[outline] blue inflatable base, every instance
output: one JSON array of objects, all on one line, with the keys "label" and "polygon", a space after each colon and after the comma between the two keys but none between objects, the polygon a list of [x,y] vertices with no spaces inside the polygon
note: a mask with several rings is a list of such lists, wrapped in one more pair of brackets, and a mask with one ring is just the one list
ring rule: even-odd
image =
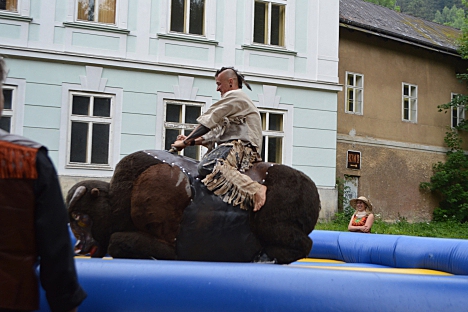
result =
[{"label": "blue inflatable base", "polygon": [[[468,275],[449,275],[397,274],[348,270],[344,271],[331,268],[312,268],[295,264],[289,265],[256,264],[250,263],[221,263],[178,261],[103,259],[75,258],[80,283],[89,295],[78,311],[256,311],[466,311],[468,306]],[[445,246],[462,242],[455,240],[418,240],[411,242],[402,236],[386,237],[382,239],[381,235],[315,231],[310,235],[315,242],[310,257],[329,259],[374,260],[368,263],[368,267],[389,267],[387,263],[402,263],[410,268],[415,262],[432,265],[443,261],[439,241]],[[452,262],[446,266],[462,272],[468,264],[457,263],[468,251],[464,243],[457,249],[452,248],[453,253],[444,256]],[[42,291],[41,296],[41,311],[50,311]],[[386,253],[391,250],[390,243],[394,246],[394,260]],[[366,263],[354,261],[356,267],[366,267]],[[360,253],[371,253],[366,256]]]}]

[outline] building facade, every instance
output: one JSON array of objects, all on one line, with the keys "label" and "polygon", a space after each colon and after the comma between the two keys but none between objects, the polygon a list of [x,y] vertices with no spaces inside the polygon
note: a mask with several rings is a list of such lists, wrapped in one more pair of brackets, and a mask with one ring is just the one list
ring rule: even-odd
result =
[{"label": "building facade", "polygon": [[348,197],[365,196],[373,202],[375,211],[383,220],[393,221],[405,218],[410,221],[424,221],[432,219],[432,212],[438,204],[438,198],[419,189],[420,182],[428,182],[433,173],[432,165],[445,160],[447,148],[444,142],[445,133],[452,124],[465,117],[463,111],[445,114],[438,111],[438,105],[450,102],[455,94],[466,94],[466,86],[456,78],[456,74],[466,72],[468,62],[461,59],[457,51],[456,39],[460,32],[456,29],[426,21],[360,0],[340,0],[340,20],[339,75],[343,90],[338,97],[337,174],[337,178],[345,182]]},{"label": "building facade", "polygon": [[[233,66],[245,74],[254,91],[246,91],[261,111],[264,131],[264,160],[290,165],[306,173],[318,186],[322,201],[322,217],[330,217],[337,208],[337,193],[335,188],[337,123],[337,97],[341,87],[338,81],[338,31],[339,0],[235,0],[6,0],[0,2],[0,53],[5,59],[8,69],[4,90],[6,105],[0,126],[10,132],[26,136],[45,145],[57,169],[64,192],[81,179],[109,179],[118,161],[127,154],[144,149],[167,149],[179,133],[188,133],[195,127],[195,118],[219,99],[213,77],[216,70],[223,66]],[[188,157],[199,158],[205,152],[195,146],[183,151]]]}]

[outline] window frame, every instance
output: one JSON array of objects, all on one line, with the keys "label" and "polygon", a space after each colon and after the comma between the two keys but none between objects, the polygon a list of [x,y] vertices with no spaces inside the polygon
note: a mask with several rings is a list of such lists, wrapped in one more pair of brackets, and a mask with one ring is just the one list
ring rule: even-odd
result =
[{"label": "window frame", "polygon": [[17,135],[23,135],[24,114],[24,110],[26,90],[26,79],[11,78],[7,77],[2,87],[14,88],[14,94],[12,100],[12,118],[10,126],[10,132]]},{"label": "window frame", "polygon": [[3,84],[1,92],[6,89],[6,90],[10,90],[12,91],[11,104],[11,109],[7,109],[4,107],[1,113],[1,118],[9,117],[10,119],[10,128],[8,132],[10,133],[14,133],[15,127],[15,115],[17,99],[18,87],[13,85]]},{"label": "window frame", "polygon": [[[418,97],[418,86],[413,84],[403,82],[402,85],[402,121],[406,122],[417,123],[417,119]],[[409,99],[408,103],[410,104],[408,108],[408,112],[409,118],[405,120],[405,99]],[[405,86],[408,86],[409,90],[409,94],[407,95],[404,94]],[[412,91],[414,88],[415,95],[412,95]],[[412,101],[414,101],[414,105],[415,107],[413,109],[413,105]],[[413,110],[414,112],[414,117],[413,114]]]},{"label": "window frame", "polygon": [[176,34],[180,34],[194,36],[206,37],[207,29],[207,11],[208,5],[207,0],[205,0],[204,5],[203,13],[202,30],[202,34],[190,33],[190,0],[184,0],[184,23],[183,28],[185,29],[181,32],[177,31],[171,29],[172,21],[172,0],[171,0],[169,4],[168,27],[169,33]]},{"label": "window frame", "polygon": [[[203,114],[206,106],[205,102],[182,100],[173,99],[169,98],[165,98],[163,100],[164,112],[163,119],[162,142],[165,149],[166,135],[166,129],[180,130],[179,134],[186,130],[192,130],[196,128],[199,124],[198,123],[192,124],[183,123],[171,122],[166,121],[167,117],[167,104],[179,105],[182,106],[181,120],[185,120],[186,112],[185,106],[191,106],[200,107],[200,115]],[[196,145],[198,157],[196,160],[201,160],[203,149],[202,145]],[[184,150],[180,150],[178,155],[184,155]]]},{"label": "window frame", "polygon": [[263,143],[262,150],[262,154],[264,154],[265,158],[263,161],[268,162],[268,138],[271,137],[277,138],[281,138],[281,161],[275,163],[284,164],[285,162],[285,142],[286,138],[285,125],[287,121],[287,115],[288,111],[284,110],[270,108],[264,107],[258,107],[260,115],[266,114],[265,119],[265,125],[268,126],[269,124],[269,118],[270,114],[276,114],[282,116],[282,130],[280,131],[277,130],[263,129],[263,122],[262,125],[262,139]]},{"label": "window frame", "polygon": [[81,20],[77,20],[78,12],[78,0],[63,0],[68,2],[68,11],[66,21],[62,22],[65,27],[69,27],[83,29],[91,31],[102,31],[119,33],[124,34],[128,34],[129,32],[127,29],[128,14],[129,0],[116,0],[115,24],[111,24],[96,22]]},{"label": "window frame", "polygon": [[[288,32],[288,19],[289,9],[288,7],[292,5],[286,0],[252,0],[252,18],[251,41],[251,45],[259,45],[263,46],[283,48],[287,48]],[[257,2],[262,3],[268,4],[267,15],[268,15],[267,20],[264,31],[265,31],[266,42],[264,43],[255,42],[255,17],[255,6]],[[280,37],[279,41],[283,41],[277,45],[271,44],[271,36],[272,6],[274,5],[284,6],[282,37],[282,39],[280,34],[279,37]]]},{"label": "window frame", "polygon": [[[122,87],[107,87],[107,78],[103,77],[103,68],[94,66],[84,66],[85,74],[77,77],[80,83],[62,83],[61,109],[60,112],[60,134],[58,151],[64,151],[58,154],[58,160],[57,171],[59,175],[87,177],[99,176],[108,178],[112,177],[113,171],[122,156],[121,151],[123,96],[124,92]],[[113,119],[112,121],[113,131],[110,135],[110,142],[112,143],[110,151],[112,159],[109,167],[81,166],[79,168],[67,166],[67,155],[69,130],[70,102],[70,91],[89,93],[96,93],[116,96],[113,108]]]},{"label": "window frame", "polygon": [[[364,99],[364,75],[362,74],[351,72],[346,71],[345,78],[345,112],[351,114],[359,115],[363,115]],[[362,85],[361,87],[354,85],[349,85],[348,83],[348,79],[349,75],[353,75],[353,81],[356,82],[356,77],[359,76],[361,77]],[[354,91],[353,94],[354,99],[353,100],[353,110],[349,110],[349,94],[348,90],[351,89]],[[359,91],[361,95],[360,106],[359,104],[360,110],[361,111],[356,111],[356,102],[355,98],[357,93],[359,93]]]},{"label": "window frame", "polygon": [[[114,19],[114,23],[106,23],[94,20],[93,21],[87,20],[78,19],[79,10],[79,6],[78,2],[81,0],[75,0],[75,7],[74,20],[79,23],[87,23],[99,25],[113,26],[117,26],[118,24],[118,18],[119,4],[120,0],[114,0],[116,1],[115,6]],[[99,1],[107,1],[105,0],[93,0],[98,3],[96,4],[95,5],[95,16],[99,16]]]},{"label": "window frame", "polygon": [[[74,168],[111,169],[114,161],[112,152],[114,142],[113,138],[114,128],[114,122],[116,95],[107,93],[73,90],[69,90],[68,109],[68,116],[67,139],[66,168]],[[87,161],[83,163],[79,162],[70,162],[71,154],[71,145],[72,125],[73,121],[80,121],[88,124],[88,130],[92,127],[89,124],[109,124],[109,135],[108,158],[107,164],[97,164],[91,163],[92,141],[92,131],[88,131],[86,156]],[[73,96],[75,95],[88,97],[99,97],[110,98],[111,100],[110,117],[74,115],[72,114]],[[90,102],[90,112],[92,109],[94,100]]]},{"label": "window frame", "polygon": [[[466,118],[466,110],[464,106],[453,107],[452,105],[451,110],[451,128],[453,129],[460,124],[460,122]],[[462,94],[452,92],[451,95],[451,100],[452,100],[457,96],[459,95],[462,96]],[[454,125],[454,111],[456,111],[456,125]]]}]

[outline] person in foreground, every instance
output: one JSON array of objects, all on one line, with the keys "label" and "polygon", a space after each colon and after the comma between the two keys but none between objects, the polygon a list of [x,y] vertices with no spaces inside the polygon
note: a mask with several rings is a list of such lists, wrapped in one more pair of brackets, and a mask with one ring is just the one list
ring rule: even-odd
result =
[{"label": "person in foreground", "polygon": [[361,197],[355,198],[350,200],[350,205],[355,209],[355,213],[352,216],[348,226],[348,231],[354,232],[371,233],[371,229],[374,221],[374,215],[372,212],[373,207],[370,201],[364,196],[359,196]]},{"label": "person in foreground", "polygon": [[[199,145],[207,146],[209,151],[203,158],[198,166],[198,170],[201,176],[205,177],[202,181],[207,187],[217,195],[222,197],[224,201],[235,206],[239,205],[242,210],[252,206],[254,211],[258,211],[265,204],[267,187],[242,174],[251,167],[254,162],[261,161],[262,137],[262,126],[259,110],[242,90],[243,83],[250,89],[249,85],[245,82],[244,77],[231,67],[223,67],[215,73],[215,79],[217,86],[217,91],[221,93],[221,99],[210,107],[204,114],[197,119],[199,125],[187,136],[179,135],[171,147],[180,150],[188,146]],[[213,149],[215,142],[217,147]]]},{"label": "person in foreground", "polygon": [[[10,134],[0,129],[0,312],[21,311],[30,311],[39,309],[39,286],[36,271],[37,264],[40,264],[40,280],[45,292],[51,311],[76,311],[81,302],[86,298],[86,294],[78,283],[70,237],[67,225],[68,221],[67,213],[55,169],[47,154],[47,149],[39,144],[20,136]],[[0,91],[6,75],[5,63],[0,56]],[[3,92],[0,92],[0,116],[4,105]]]}]

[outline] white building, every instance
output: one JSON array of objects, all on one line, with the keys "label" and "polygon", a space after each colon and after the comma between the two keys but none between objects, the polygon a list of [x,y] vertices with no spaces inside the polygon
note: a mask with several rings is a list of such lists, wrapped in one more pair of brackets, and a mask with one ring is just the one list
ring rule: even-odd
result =
[{"label": "white building", "polygon": [[[26,136],[47,146],[65,191],[79,179],[110,179],[117,162],[124,156],[141,149],[166,149],[180,131],[190,132],[196,117],[219,99],[214,80],[214,72],[222,66],[234,66],[243,73],[254,91],[245,90],[261,111],[264,122],[264,159],[289,165],[309,175],[319,187],[322,201],[322,217],[327,217],[337,209],[337,197],[335,186],[337,117],[338,63],[339,0],[333,0],[105,0],[0,0],[0,53],[5,59],[9,70],[4,90],[7,101],[1,127],[14,133]],[[185,150],[187,156],[198,157],[203,153],[195,146]]]}]

